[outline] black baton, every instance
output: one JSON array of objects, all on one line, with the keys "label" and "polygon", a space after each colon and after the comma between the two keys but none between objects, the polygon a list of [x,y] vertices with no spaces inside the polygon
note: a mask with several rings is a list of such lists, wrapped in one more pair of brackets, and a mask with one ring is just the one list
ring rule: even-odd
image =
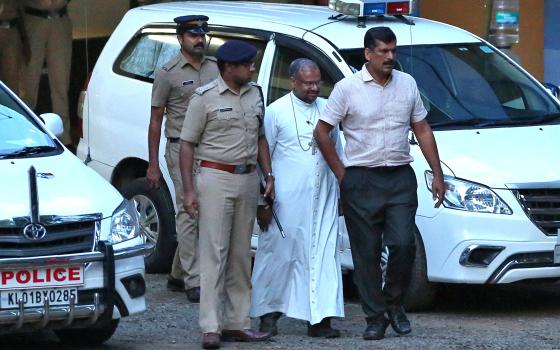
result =
[{"label": "black baton", "polygon": [[[275,221],[279,229],[282,238],[286,237],[282,226],[273,207],[273,203],[272,199],[271,199],[267,197],[264,198],[266,202],[270,207],[274,221]],[[262,193],[264,194],[266,186],[266,184],[264,181],[263,177],[261,177],[261,172],[259,167],[259,172],[260,188]]]}]

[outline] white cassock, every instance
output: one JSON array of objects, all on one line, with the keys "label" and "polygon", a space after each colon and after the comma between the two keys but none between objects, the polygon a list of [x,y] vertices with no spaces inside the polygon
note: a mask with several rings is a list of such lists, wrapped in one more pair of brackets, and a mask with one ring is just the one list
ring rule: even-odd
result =
[{"label": "white cassock", "polygon": [[[319,323],[324,317],[344,317],[344,311],[341,269],[337,244],[339,239],[338,203],[339,187],[335,177],[316,146],[311,146],[313,130],[326,104],[326,99],[319,98],[312,104],[305,103],[291,93],[270,104],[266,111],[264,125],[267,140],[269,144],[275,181],[275,198],[274,207],[286,235],[283,239],[273,219],[267,231],[260,234],[254,263],[251,317],[257,317],[272,312],[281,312],[289,317],[306,320],[313,324]],[[338,152],[342,151],[337,127],[330,133]]]}]

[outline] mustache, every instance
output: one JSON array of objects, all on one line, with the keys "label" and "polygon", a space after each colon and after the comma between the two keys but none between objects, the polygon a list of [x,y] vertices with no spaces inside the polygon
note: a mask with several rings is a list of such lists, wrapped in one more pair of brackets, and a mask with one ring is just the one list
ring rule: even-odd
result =
[{"label": "mustache", "polygon": [[395,63],[395,61],[391,59],[390,60],[384,61],[383,64],[386,65],[394,65]]},{"label": "mustache", "polygon": [[200,43],[196,44],[193,46],[196,48],[204,48],[204,44]]}]

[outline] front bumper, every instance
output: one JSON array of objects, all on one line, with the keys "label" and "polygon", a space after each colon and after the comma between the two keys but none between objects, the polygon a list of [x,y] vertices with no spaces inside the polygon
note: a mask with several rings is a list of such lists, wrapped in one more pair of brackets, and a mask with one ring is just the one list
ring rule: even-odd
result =
[{"label": "front bumper", "polygon": [[156,247],[152,244],[145,244],[114,250],[112,245],[102,241],[98,245],[98,250],[92,252],[60,255],[19,258],[10,258],[0,259],[0,269],[46,266],[52,267],[73,264],[83,264],[98,263],[102,265],[103,283],[102,288],[92,289],[84,289],[79,291],[79,304],[71,298],[69,306],[50,306],[47,301],[41,307],[25,308],[22,301],[18,301],[18,309],[0,310],[0,332],[13,331],[25,329],[30,327],[34,329],[47,327],[54,328],[83,327],[94,324],[100,320],[110,320],[113,316],[114,308],[120,315],[127,316],[128,312],[115,287],[115,261],[148,255]]}]

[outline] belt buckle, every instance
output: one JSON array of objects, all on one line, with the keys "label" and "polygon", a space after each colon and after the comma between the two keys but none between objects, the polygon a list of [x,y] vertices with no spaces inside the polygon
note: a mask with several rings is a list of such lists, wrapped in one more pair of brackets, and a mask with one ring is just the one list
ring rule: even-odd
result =
[{"label": "belt buckle", "polygon": [[247,172],[248,166],[245,164],[241,165],[236,165],[234,169],[233,174],[243,174]]},{"label": "belt buckle", "polygon": [[46,18],[49,19],[57,19],[62,17],[58,11],[49,11],[47,14]]}]

